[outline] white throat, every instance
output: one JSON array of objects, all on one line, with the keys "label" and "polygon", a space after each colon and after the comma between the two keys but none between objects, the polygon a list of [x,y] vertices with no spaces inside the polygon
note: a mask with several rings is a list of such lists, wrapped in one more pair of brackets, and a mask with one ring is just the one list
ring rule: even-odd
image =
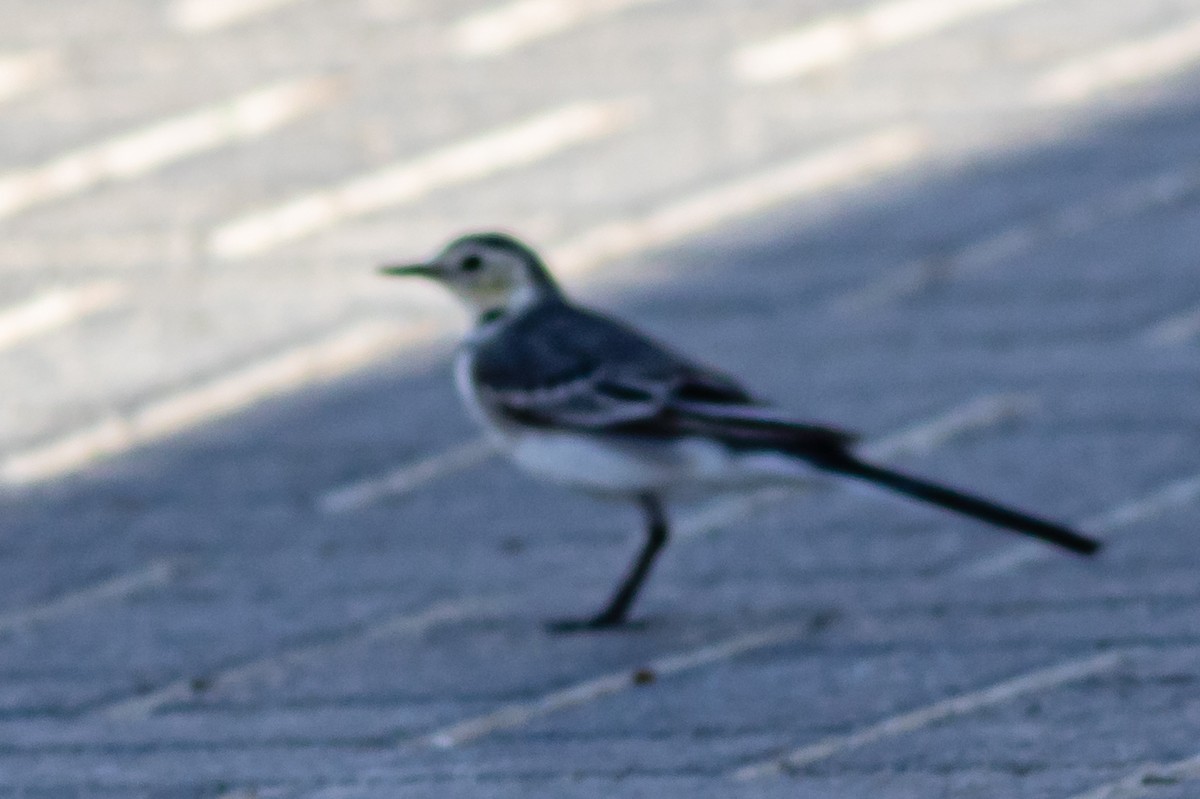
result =
[{"label": "white throat", "polygon": [[478,319],[489,318],[499,318],[517,315],[531,307],[543,298],[543,294],[533,285],[529,283],[523,283],[518,287],[502,296],[483,298],[476,296],[462,296],[463,300]]}]

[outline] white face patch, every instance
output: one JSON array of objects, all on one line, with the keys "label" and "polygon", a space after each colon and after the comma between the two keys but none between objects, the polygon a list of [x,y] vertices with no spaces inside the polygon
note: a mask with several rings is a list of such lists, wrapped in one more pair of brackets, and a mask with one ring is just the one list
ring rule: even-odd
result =
[{"label": "white face patch", "polygon": [[[517,312],[534,303],[540,296],[539,288],[530,275],[526,264],[515,254],[503,249],[490,249],[474,243],[466,252],[448,252],[440,259],[442,280],[476,316],[499,310],[507,314]],[[479,266],[469,270],[462,268],[470,259]]]}]

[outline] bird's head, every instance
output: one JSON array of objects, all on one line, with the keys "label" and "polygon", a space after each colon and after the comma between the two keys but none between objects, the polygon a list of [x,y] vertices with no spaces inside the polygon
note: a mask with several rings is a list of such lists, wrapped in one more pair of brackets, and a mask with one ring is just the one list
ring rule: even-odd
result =
[{"label": "bird's head", "polygon": [[385,275],[426,277],[437,281],[449,289],[478,316],[513,313],[549,296],[558,296],[558,290],[541,259],[532,249],[511,236],[500,233],[477,233],[463,236],[451,242],[433,259],[424,263],[383,266],[380,271]]}]

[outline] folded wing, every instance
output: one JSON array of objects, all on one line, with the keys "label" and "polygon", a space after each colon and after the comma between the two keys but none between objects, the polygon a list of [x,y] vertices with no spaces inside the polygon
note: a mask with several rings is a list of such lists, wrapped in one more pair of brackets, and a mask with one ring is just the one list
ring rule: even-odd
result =
[{"label": "folded wing", "polygon": [[495,412],[523,425],[658,438],[674,438],[698,435],[720,440],[734,448],[783,450],[800,457],[819,459],[843,450],[856,436],[834,428],[793,422],[762,403],[729,376],[694,363],[632,329],[606,317],[556,302],[532,311],[476,353],[475,372],[482,400]]}]

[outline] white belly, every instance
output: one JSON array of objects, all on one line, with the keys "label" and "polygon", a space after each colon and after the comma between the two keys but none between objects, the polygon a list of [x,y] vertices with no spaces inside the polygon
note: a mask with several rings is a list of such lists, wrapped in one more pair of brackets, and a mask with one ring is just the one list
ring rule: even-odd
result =
[{"label": "white belly", "polygon": [[456,356],[454,366],[455,381],[458,392],[471,418],[484,428],[493,442],[502,447],[506,445],[506,439],[500,432],[495,421],[490,417],[479,398],[472,379],[473,358],[472,353],[468,347],[463,347]]},{"label": "white belly", "polygon": [[508,454],[522,468],[543,479],[591,492],[605,494],[671,493],[691,488],[732,488],[804,480],[813,476],[813,471],[799,460],[775,453],[737,453],[718,443],[698,438],[667,441],[614,438],[543,431],[525,431],[508,440]]}]

